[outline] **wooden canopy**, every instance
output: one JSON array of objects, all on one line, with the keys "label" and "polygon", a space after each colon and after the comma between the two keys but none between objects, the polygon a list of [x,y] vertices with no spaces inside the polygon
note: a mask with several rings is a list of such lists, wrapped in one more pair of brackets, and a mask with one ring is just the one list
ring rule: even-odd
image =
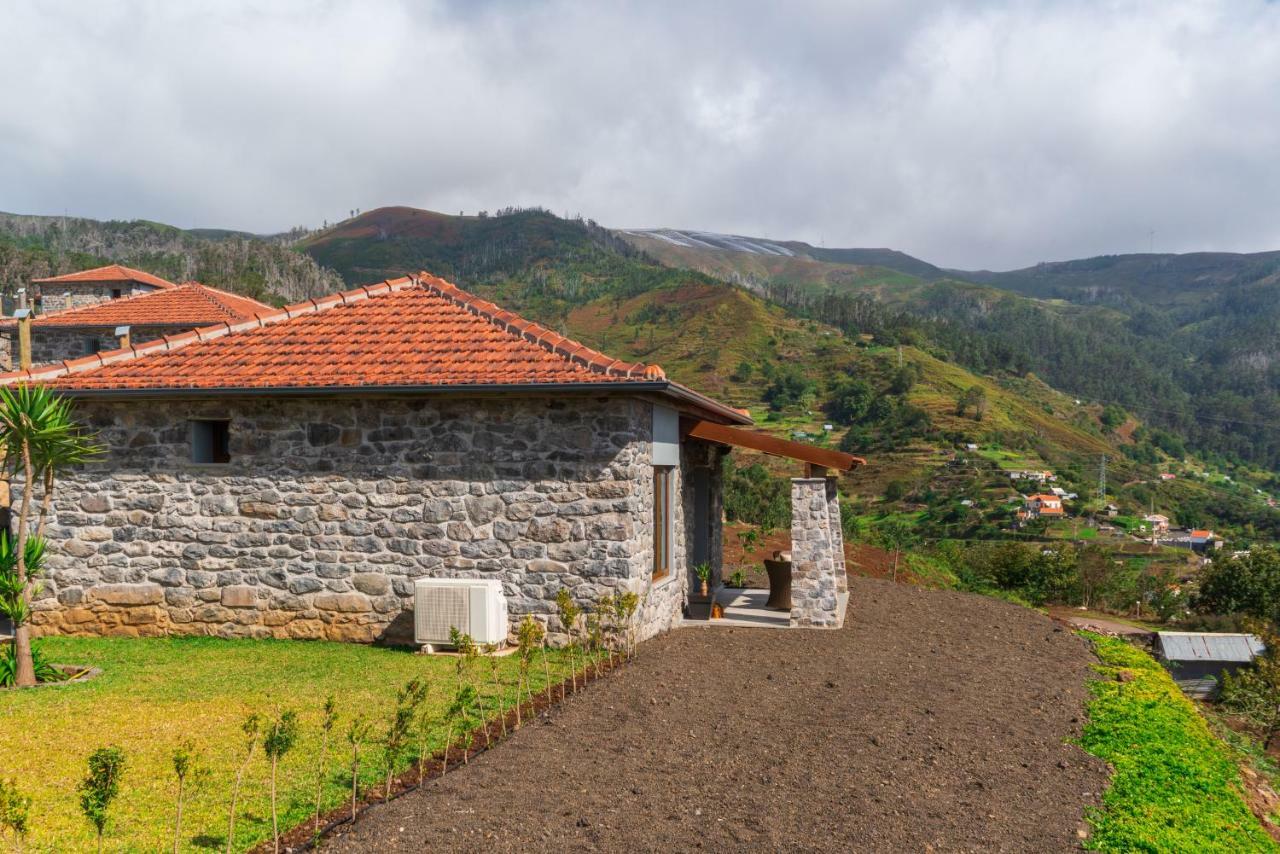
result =
[{"label": "wooden canopy", "polygon": [[866,465],[865,459],[844,452],[823,448],[800,442],[790,441],[752,430],[699,420],[686,432],[687,436],[727,445],[751,449],[772,455],[798,460],[814,467],[848,471],[859,465]]}]

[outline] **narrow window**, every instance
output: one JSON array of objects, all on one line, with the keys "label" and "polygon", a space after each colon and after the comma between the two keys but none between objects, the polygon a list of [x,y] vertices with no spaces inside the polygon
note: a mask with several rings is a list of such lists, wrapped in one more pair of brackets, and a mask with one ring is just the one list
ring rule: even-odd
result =
[{"label": "narrow window", "polygon": [[122,290],[118,288],[111,289],[111,297],[113,300],[122,298]]},{"label": "narrow window", "polygon": [[85,355],[93,355],[98,353],[101,349],[99,340],[95,337],[87,337],[84,342],[84,349]]},{"label": "narrow window", "polygon": [[656,580],[667,577],[672,571],[672,486],[673,468],[666,466],[654,467],[654,501],[653,508],[654,556],[652,578]]},{"label": "narrow window", "polygon": [[207,464],[230,462],[229,441],[229,420],[192,420],[191,425],[191,449],[193,462]]}]

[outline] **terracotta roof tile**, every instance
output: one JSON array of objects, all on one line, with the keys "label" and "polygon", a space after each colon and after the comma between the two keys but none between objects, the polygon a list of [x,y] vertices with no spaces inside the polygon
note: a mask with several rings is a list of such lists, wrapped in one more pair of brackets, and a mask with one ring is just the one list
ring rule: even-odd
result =
[{"label": "terracotta roof tile", "polygon": [[34,283],[56,284],[61,283],[108,282],[123,282],[132,281],[163,289],[178,287],[173,283],[148,273],[116,264],[101,267],[58,276],[32,279]]},{"label": "terracotta roof tile", "polygon": [[[33,327],[144,326],[171,326],[195,327],[230,321],[234,322],[253,317],[255,313],[275,311],[270,306],[249,298],[193,282],[188,282],[170,288],[36,316],[32,320]],[[8,318],[3,325],[11,326],[16,322]]]},{"label": "terracotta roof tile", "polygon": [[714,411],[727,420],[750,423],[744,414],[666,379],[660,366],[619,361],[476,297],[434,276],[421,274],[296,304],[280,311],[263,308],[248,320],[222,322],[177,335],[56,365],[0,375],[0,384],[44,381],[69,392],[215,390],[229,392],[258,389],[365,389],[446,386],[497,386],[664,383],[659,391]]}]

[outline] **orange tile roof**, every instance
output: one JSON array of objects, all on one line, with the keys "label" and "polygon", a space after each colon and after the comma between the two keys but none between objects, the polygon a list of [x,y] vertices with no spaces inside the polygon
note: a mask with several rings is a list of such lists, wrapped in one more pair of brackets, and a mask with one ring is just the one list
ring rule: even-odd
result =
[{"label": "orange tile roof", "polygon": [[174,283],[148,273],[116,264],[101,267],[53,277],[38,278],[31,280],[35,283],[55,284],[60,283],[109,282],[118,281],[123,282],[130,281],[137,282],[163,289],[177,287]]},{"label": "orange tile roof", "polygon": [[1190,531],[1189,536],[1193,538],[1201,538],[1206,539],[1212,536],[1213,532],[1209,530],[1198,529]]},{"label": "orange tile roof", "polygon": [[424,273],[255,314],[252,320],[214,325],[117,350],[0,376],[0,384],[41,382],[72,393],[213,390],[227,393],[258,389],[418,389],[433,387],[640,385],[691,402],[734,423],[750,423],[749,416],[667,379],[660,366],[618,361],[476,297],[443,280]]},{"label": "orange tile roof", "polygon": [[[250,319],[260,313],[274,311],[273,307],[259,301],[194,282],[187,282],[168,289],[153,291],[90,305],[34,316],[32,320],[33,327],[53,327],[178,326],[190,328]],[[11,326],[17,322],[8,317],[2,325]]]}]

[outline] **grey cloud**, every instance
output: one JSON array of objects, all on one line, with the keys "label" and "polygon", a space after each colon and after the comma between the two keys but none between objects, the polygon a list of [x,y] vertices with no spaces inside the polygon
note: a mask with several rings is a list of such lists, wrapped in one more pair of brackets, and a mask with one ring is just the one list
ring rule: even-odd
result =
[{"label": "grey cloud", "polygon": [[843,245],[891,245],[943,265],[1002,268],[1055,258],[1145,249],[1152,229],[1157,250],[1277,248],[1280,112],[1280,7],[1255,0],[1128,2],[633,3],[629,4],[400,2],[166,3],[140,2],[8,4],[0,17],[8,48],[0,57],[0,209],[274,230],[341,217],[351,208],[400,203],[451,211],[536,203],[615,225],[690,227]]}]

